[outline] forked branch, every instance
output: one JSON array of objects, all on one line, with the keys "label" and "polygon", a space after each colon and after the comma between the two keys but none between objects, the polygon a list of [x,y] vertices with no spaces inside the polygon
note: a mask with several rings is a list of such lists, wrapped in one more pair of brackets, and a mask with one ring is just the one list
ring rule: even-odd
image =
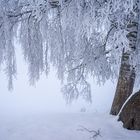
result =
[{"label": "forked branch", "polygon": [[81,131],[83,131],[81,132],[85,131],[91,134],[91,137],[89,138],[94,139],[96,140],[96,138],[100,136],[101,138],[101,133],[99,129],[97,130],[91,130],[83,126],[80,126],[80,128],[76,130]]}]

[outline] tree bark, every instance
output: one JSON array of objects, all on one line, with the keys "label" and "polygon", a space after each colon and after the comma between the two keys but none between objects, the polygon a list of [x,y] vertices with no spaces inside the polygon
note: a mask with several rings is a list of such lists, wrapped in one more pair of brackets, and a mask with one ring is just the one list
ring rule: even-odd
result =
[{"label": "tree bark", "polygon": [[130,95],[132,94],[135,80],[135,71],[134,67],[130,64],[130,56],[133,51],[135,51],[137,38],[138,27],[138,23],[136,22],[132,22],[127,25],[127,31],[129,32],[126,37],[128,38],[129,42],[130,51],[125,52],[123,51],[121,63],[120,69],[118,82],[117,84],[116,91],[110,113],[113,115],[117,115],[119,112],[121,108]]},{"label": "tree bark", "polygon": [[131,130],[140,130],[140,91],[136,92],[138,93],[135,93],[125,105],[122,110],[119,116],[119,121],[122,121],[123,123],[123,127]]}]

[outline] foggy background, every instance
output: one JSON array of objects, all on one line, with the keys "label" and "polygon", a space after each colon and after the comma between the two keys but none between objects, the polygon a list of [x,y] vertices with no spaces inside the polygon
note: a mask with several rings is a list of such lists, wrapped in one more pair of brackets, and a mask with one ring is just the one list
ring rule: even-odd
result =
[{"label": "foggy background", "polygon": [[[55,72],[54,68],[51,68],[50,72],[47,78],[45,74],[42,74],[41,78],[40,79],[36,84],[35,86],[30,86],[28,79],[28,67],[26,63],[23,59],[22,50],[21,52],[20,45],[17,45],[16,51],[17,69],[17,76],[15,81],[14,79],[14,88],[12,92],[8,91],[7,86],[7,77],[5,76],[3,71],[0,72],[0,112],[2,112],[2,114],[15,114],[13,113],[19,114],[23,113],[40,112],[80,112],[81,108],[85,108],[87,112],[109,112],[113,98],[115,90],[116,85],[109,81],[107,82],[102,86],[97,85],[93,80],[91,80],[92,94],[92,105],[81,98],[80,98],[76,101],[75,102],[74,100],[72,104],[66,104],[66,102],[61,91],[62,86],[60,82],[57,78],[56,72]],[[4,67],[1,68],[4,69]]]}]

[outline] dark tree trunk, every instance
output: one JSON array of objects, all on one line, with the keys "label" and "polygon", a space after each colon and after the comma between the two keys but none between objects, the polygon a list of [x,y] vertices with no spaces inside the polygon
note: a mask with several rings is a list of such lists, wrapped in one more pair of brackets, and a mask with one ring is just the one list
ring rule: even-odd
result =
[{"label": "dark tree trunk", "polygon": [[125,53],[123,53],[122,58],[120,70],[119,77],[116,89],[116,91],[112,106],[111,110],[111,114],[113,115],[117,115],[119,112],[122,106],[129,96],[132,94],[133,90],[134,83],[135,79],[135,73],[134,71],[128,63],[125,62],[129,61],[129,54]]},{"label": "dark tree trunk", "polygon": [[135,93],[125,105],[122,110],[119,116],[119,121],[122,121],[123,123],[123,127],[124,127],[131,130],[140,130],[140,91],[136,93]]},{"label": "dark tree trunk", "polygon": [[133,67],[130,63],[130,55],[135,51],[137,38],[138,27],[138,23],[136,22],[132,22],[127,25],[127,30],[129,33],[127,35],[128,41],[129,39],[129,44],[130,50],[126,52],[123,52],[122,57],[120,69],[119,77],[116,89],[116,91],[112,106],[110,114],[111,113],[113,115],[117,115],[119,112],[121,108],[130,95],[132,94],[135,80],[135,71]]}]

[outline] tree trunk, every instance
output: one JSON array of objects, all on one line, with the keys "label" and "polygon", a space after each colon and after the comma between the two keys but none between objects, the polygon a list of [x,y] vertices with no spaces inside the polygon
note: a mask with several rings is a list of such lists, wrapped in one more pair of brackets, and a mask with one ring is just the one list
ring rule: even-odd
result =
[{"label": "tree trunk", "polygon": [[115,95],[112,106],[111,110],[111,114],[113,115],[117,115],[119,112],[122,106],[127,99],[132,93],[135,79],[135,73],[134,71],[129,64],[125,63],[129,60],[129,54],[125,53],[123,53],[122,58],[120,70],[119,77],[118,81]]},{"label": "tree trunk", "polygon": [[129,43],[130,51],[125,52],[123,51],[121,63],[119,77],[116,89],[116,91],[112,106],[110,114],[111,113],[113,115],[117,115],[119,112],[124,103],[132,93],[133,91],[134,84],[135,80],[135,71],[133,66],[131,66],[130,61],[130,54],[135,50],[136,46],[137,37],[138,27],[138,23],[136,22],[130,22],[127,26],[127,30],[129,33],[128,32],[127,37],[129,41]]},{"label": "tree trunk", "polygon": [[123,123],[123,127],[131,130],[140,130],[140,91],[136,92],[138,93],[135,93],[125,105],[122,110],[119,116],[119,121],[122,121]]}]

